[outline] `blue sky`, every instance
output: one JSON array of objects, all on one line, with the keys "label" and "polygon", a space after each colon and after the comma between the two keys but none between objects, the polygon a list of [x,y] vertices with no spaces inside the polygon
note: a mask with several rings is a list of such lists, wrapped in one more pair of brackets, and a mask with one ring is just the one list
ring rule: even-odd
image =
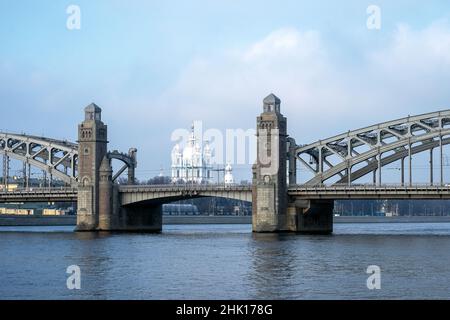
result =
[{"label": "blue sky", "polygon": [[[160,167],[168,168],[173,144],[170,140],[171,132],[178,128],[188,128],[193,120],[202,120],[204,128],[253,128],[264,96],[274,91],[282,100],[282,111],[288,118],[289,133],[300,143],[306,143],[351,129],[407,115],[449,108],[450,52],[450,4],[446,1],[239,1],[117,1],[112,0],[68,1],[16,1],[0,0],[0,100],[2,104],[0,129],[12,132],[20,132],[76,140],[76,125],[83,117],[82,108],[94,101],[104,109],[104,121],[110,126],[110,148],[126,150],[132,146],[139,148],[139,167],[141,178],[157,174]],[[81,8],[81,30],[66,29],[66,9],[71,3]],[[366,8],[373,3],[381,8],[382,25],[380,30],[368,30]]]}]

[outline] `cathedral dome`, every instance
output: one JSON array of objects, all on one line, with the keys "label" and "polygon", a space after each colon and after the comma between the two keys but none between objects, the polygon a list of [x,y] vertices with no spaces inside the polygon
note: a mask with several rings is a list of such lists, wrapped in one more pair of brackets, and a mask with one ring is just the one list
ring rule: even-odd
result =
[{"label": "cathedral dome", "polygon": [[194,132],[194,125],[192,125],[188,140],[184,148],[180,148],[177,144],[172,150],[172,182],[175,183],[181,182],[206,183],[210,183],[212,177],[211,172],[212,168],[210,164],[210,151],[208,146],[208,155],[204,155],[205,150],[200,139],[198,140]]},{"label": "cathedral dome", "polygon": [[188,163],[191,164],[194,157],[195,151],[195,149],[193,145],[189,145],[185,147],[183,151],[183,158],[187,164]]}]

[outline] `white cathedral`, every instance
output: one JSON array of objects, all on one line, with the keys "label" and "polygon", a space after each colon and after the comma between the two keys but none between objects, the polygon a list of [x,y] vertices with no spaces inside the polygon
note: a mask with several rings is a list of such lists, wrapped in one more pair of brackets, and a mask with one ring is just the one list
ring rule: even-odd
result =
[{"label": "white cathedral", "polygon": [[[212,158],[212,154],[209,142],[205,141],[205,146],[199,144],[194,132],[194,125],[192,125],[190,135],[187,144],[183,150],[178,143],[176,144],[172,151],[172,183],[183,183],[206,184],[213,183],[213,174],[212,176],[213,167],[211,162]],[[224,182],[227,185],[234,184],[234,179],[232,173],[232,168],[230,164],[225,167]]]}]

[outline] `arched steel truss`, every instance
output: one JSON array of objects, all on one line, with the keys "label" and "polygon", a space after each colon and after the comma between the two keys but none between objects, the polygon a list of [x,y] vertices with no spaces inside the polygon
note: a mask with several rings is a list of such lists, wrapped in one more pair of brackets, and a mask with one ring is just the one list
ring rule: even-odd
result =
[{"label": "arched steel truss", "polygon": [[401,160],[401,183],[405,184],[405,158],[409,161],[408,169],[409,177],[408,183],[412,185],[412,155],[429,150],[430,154],[430,183],[433,184],[433,149],[440,148],[440,183],[443,184],[443,159],[442,146],[450,143],[450,126],[450,109],[416,116],[409,116],[404,118],[375,125],[345,133],[307,145],[297,147],[290,153],[308,169],[315,176],[304,184],[309,185],[317,185],[325,183],[330,179],[338,181],[334,183],[341,183],[350,184],[354,181],[372,172],[374,181],[381,185],[381,168],[396,161]]},{"label": "arched steel truss", "polygon": [[131,148],[127,154],[118,152],[117,150],[108,153],[108,157],[111,159],[115,159],[123,162],[124,164],[114,175],[112,179],[115,182],[119,176],[126,170],[128,169],[128,184],[133,185],[135,182],[135,169],[137,166],[137,158],[136,160],[137,149]]},{"label": "arched steel truss", "polygon": [[[28,169],[28,177],[25,179],[29,179],[30,165],[44,171],[49,175],[50,179],[56,178],[72,186],[77,186],[77,181],[78,173],[77,169],[78,165],[78,145],[71,142],[21,134],[0,133],[0,155],[22,161]],[[109,152],[108,157],[122,161],[125,165],[114,175],[113,180],[115,180],[128,168],[128,182],[132,184],[135,178],[135,169],[137,165],[136,156],[137,149],[130,149],[129,154],[120,153],[117,151]],[[4,177],[6,175],[4,169]]]}]

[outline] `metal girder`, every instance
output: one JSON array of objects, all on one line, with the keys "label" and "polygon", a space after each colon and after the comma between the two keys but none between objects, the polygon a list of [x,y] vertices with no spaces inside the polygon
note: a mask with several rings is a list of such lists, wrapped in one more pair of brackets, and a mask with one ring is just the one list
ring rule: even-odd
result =
[{"label": "metal girder", "polygon": [[[349,183],[390,163],[410,156],[409,150],[411,146],[411,155],[420,152],[440,147],[440,140],[443,136],[450,135],[450,110],[444,110],[415,116],[411,116],[374,125],[345,133],[307,145],[299,146],[295,151],[297,159],[306,154],[314,158],[320,167],[325,163],[329,166],[327,170],[316,172],[315,176],[304,184],[308,185],[318,185],[337,175],[341,176],[338,183]],[[362,163],[366,165],[352,173],[352,167]],[[442,145],[449,144],[450,139],[442,139]],[[381,157],[385,152],[394,153],[384,158]],[[334,163],[329,159],[332,155],[335,159]],[[348,170],[346,174],[342,175],[344,170]],[[350,180],[348,175],[350,171]]]},{"label": "metal girder", "polygon": [[[0,153],[14,159],[21,161],[39,169],[43,170],[53,177],[57,178],[64,182],[73,186],[77,186],[78,148],[78,144],[60,140],[21,134],[4,133],[0,132]],[[120,173],[115,175],[115,179],[124,171],[128,168],[128,176],[130,185],[134,183],[135,168],[137,167],[136,153],[137,149],[131,148],[128,154],[118,152],[118,151],[109,152],[108,157],[122,161],[126,165],[121,169]]]},{"label": "metal girder", "polygon": [[118,160],[124,163],[124,164],[118,172],[113,176],[112,181],[116,181],[123,172],[127,169],[128,169],[128,184],[134,184],[135,182],[135,170],[137,166],[137,161],[136,157],[137,149],[133,148],[131,148],[127,154],[119,152],[116,150],[113,151],[108,153],[108,158]]},{"label": "metal girder", "polygon": [[78,155],[78,145],[70,142],[46,138],[20,134],[0,133],[0,153],[7,156],[31,165],[45,171],[50,175],[61,180],[66,183],[75,186],[77,182],[76,171]]},{"label": "metal girder", "polygon": [[[403,148],[397,151],[393,154],[381,159],[382,166],[385,166],[394,162],[408,157],[408,149]],[[377,169],[377,162],[371,162],[370,164],[351,173],[351,179],[352,181],[356,180],[373,171]],[[433,149],[439,147],[439,141],[431,141],[433,142],[428,142],[411,148],[411,154],[413,155],[424,151]],[[341,184],[347,182],[348,178],[347,175],[337,182],[337,184]],[[443,145],[450,144],[450,138],[445,138],[447,139],[443,139]]]}]

